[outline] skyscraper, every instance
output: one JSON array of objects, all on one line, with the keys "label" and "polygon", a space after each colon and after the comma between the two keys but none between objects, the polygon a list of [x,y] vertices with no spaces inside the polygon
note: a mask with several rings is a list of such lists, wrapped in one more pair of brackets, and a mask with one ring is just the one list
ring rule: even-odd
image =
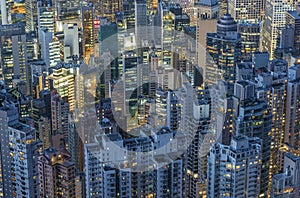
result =
[{"label": "skyscraper", "polygon": [[244,136],[234,136],[229,147],[216,142],[210,151],[208,159],[208,170],[207,175],[208,179],[207,196],[211,198],[216,197],[258,197],[260,192],[260,180],[262,152],[261,144],[261,140],[258,138],[248,138]]},{"label": "skyscraper", "polygon": [[216,33],[207,33],[206,50],[207,54],[206,59],[206,80],[209,86],[216,84],[217,80],[221,80],[225,81],[228,90],[228,94],[233,94],[233,86],[235,79],[235,73],[236,63],[241,62],[241,40],[240,36],[237,32],[237,24],[234,20],[229,14],[226,14],[218,20]]},{"label": "skyscraper", "polygon": [[87,63],[91,54],[94,54],[93,50],[94,44],[94,7],[92,3],[88,3],[88,5],[83,5],[81,11],[81,25],[83,29],[82,36],[82,45],[83,57]]},{"label": "skyscraper", "polygon": [[290,67],[288,71],[287,95],[286,110],[285,134],[284,142],[288,142],[290,146],[299,151],[300,147],[299,145],[300,141],[300,125],[298,121],[297,123],[297,117],[299,116],[300,110],[300,103],[298,99],[300,96],[299,97],[300,91],[300,82],[299,84],[300,76],[300,65],[295,65],[291,67]]},{"label": "skyscraper", "polygon": [[18,115],[15,114],[17,109],[12,106],[9,106],[1,109],[1,126],[3,126],[1,129],[1,176],[1,187],[2,191],[1,192],[4,197],[34,197],[38,196],[37,156],[40,143],[36,138],[35,133],[35,129],[28,125],[20,122]]},{"label": "skyscraper", "polygon": [[[100,135],[96,135],[93,142],[84,145],[85,161],[86,194],[91,197],[145,197],[149,196],[166,197],[183,197],[182,192],[182,181],[183,177],[182,168],[183,164],[182,159],[174,159],[174,152],[179,146],[170,146],[174,149],[169,150],[169,146],[165,145],[169,139],[174,133],[166,127],[162,127],[154,136],[141,137],[140,134],[151,132],[145,128],[135,131],[138,136],[126,139],[122,139],[119,134]],[[163,146],[167,146],[162,153],[158,150],[153,156],[150,151],[154,148],[158,148]],[[116,145],[120,146],[122,152],[115,152]],[[145,167],[144,171],[139,169]],[[168,163],[165,163],[167,159]]]},{"label": "skyscraper", "polygon": [[115,13],[120,12],[122,11],[123,7],[123,0],[96,0],[98,1],[93,1],[95,5],[95,15],[103,17],[105,17],[110,21],[115,21],[115,16],[114,18]]},{"label": "skyscraper", "polygon": [[283,172],[278,174],[274,175],[272,185],[271,197],[277,198],[284,197],[291,197],[291,198],[300,196],[300,178],[299,176],[300,158],[290,153],[286,153],[284,157],[284,168]]},{"label": "skyscraper", "polygon": [[68,198],[75,198],[75,170],[74,163],[70,161],[70,156],[64,152],[55,149],[50,147],[42,152],[38,157],[38,165],[39,187],[39,197],[46,197],[53,198],[57,197]]},{"label": "skyscraper", "polygon": [[286,15],[286,25],[289,27],[293,28],[293,45],[292,47],[296,50],[299,55],[300,53],[300,19],[300,6],[299,4],[296,11],[288,11]]},{"label": "skyscraper", "polygon": [[28,67],[27,63],[26,40],[25,28],[23,24],[17,23],[18,24],[4,25],[0,26],[0,45],[1,49],[0,53],[1,65],[0,75],[1,77],[9,87],[13,87],[13,81],[15,80],[24,81],[28,83],[29,75]]},{"label": "skyscraper", "polygon": [[261,20],[261,13],[263,10],[263,0],[254,0],[250,1],[244,0],[228,0],[228,13],[237,21],[241,21],[256,22],[260,20]]},{"label": "skyscraper", "polygon": [[52,133],[54,140],[54,147],[59,149],[60,147],[67,146],[68,144],[68,135],[69,129],[68,131],[69,123],[69,119],[68,115],[70,111],[69,108],[69,103],[66,102],[62,100],[60,96],[57,92],[53,91],[52,93],[51,100],[51,117],[52,125],[51,123],[52,129]]},{"label": "skyscraper", "polygon": [[47,76],[46,77],[46,89],[50,91],[54,90],[54,89],[60,94],[61,98],[68,102],[70,106],[70,111],[73,111],[75,107],[76,103],[75,98],[76,98],[75,87],[75,78],[79,69],[79,65],[71,63],[58,63],[56,67],[52,68],[49,75]]},{"label": "skyscraper", "polygon": [[293,10],[294,8],[292,3],[288,1],[266,0],[265,9],[265,14],[264,18],[262,34],[261,51],[266,51],[270,53],[270,59],[273,59],[275,50],[278,46],[277,45],[277,40],[281,30],[285,27],[286,21],[286,12],[289,11]]},{"label": "skyscraper", "polygon": [[148,30],[147,26],[148,24],[147,11],[147,7],[146,0],[135,0],[135,29],[136,43],[139,47],[143,46],[143,44],[144,40],[148,40]]},{"label": "skyscraper", "polygon": [[247,22],[240,22],[238,25],[238,32],[241,36],[241,51],[243,60],[250,60],[252,59],[252,55],[253,53],[258,51],[259,50],[260,36],[260,27],[261,27],[260,23],[255,22],[251,23]]},{"label": "skyscraper", "polygon": [[205,75],[206,57],[207,55],[205,45],[206,47],[206,34],[210,32],[216,32],[217,17],[218,18],[219,17],[220,7],[217,0],[212,0],[208,1],[204,0],[200,0],[197,4],[196,6],[197,10],[197,20],[196,31],[196,35],[197,51],[196,49],[197,63],[198,67],[202,68],[202,72],[201,74],[205,79]]},{"label": "skyscraper", "polygon": [[270,134],[272,130],[272,115],[268,108],[268,103],[265,101],[261,101],[255,98],[254,91],[254,86],[251,82],[243,81],[237,81],[235,84],[235,93],[234,102],[233,106],[235,110],[234,115],[234,126],[235,134],[241,134],[250,137],[259,137],[262,141],[261,149],[262,159],[262,172],[260,182],[261,182],[260,187],[261,194],[267,195],[269,171],[270,157],[271,138]]},{"label": "skyscraper", "polygon": [[64,25],[64,61],[70,60],[71,58],[69,57],[74,56],[80,57],[79,42],[79,34],[78,25],[75,23],[72,24],[70,23]]}]

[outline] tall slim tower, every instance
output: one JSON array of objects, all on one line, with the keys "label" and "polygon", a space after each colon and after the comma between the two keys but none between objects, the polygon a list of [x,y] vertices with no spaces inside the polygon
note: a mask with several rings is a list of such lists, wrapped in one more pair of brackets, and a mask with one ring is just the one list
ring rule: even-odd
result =
[{"label": "tall slim tower", "polygon": [[265,101],[260,101],[255,98],[254,88],[253,84],[247,81],[237,81],[235,84],[235,89],[234,106],[236,111],[234,113],[234,125],[235,133],[243,135],[250,137],[258,137],[263,141],[261,146],[262,150],[262,172],[260,178],[260,195],[265,196],[267,195],[268,188],[268,184],[270,160],[271,139],[272,125],[272,114],[268,107],[268,103]]},{"label": "tall slim tower", "polygon": [[136,0],[135,3],[135,33],[137,46],[142,46],[142,42],[145,40],[147,40],[147,29],[149,28],[146,28],[147,24],[147,7],[146,0]]},{"label": "tall slim tower", "polygon": [[2,78],[8,86],[13,87],[13,79],[24,81],[28,80],[28,76],[29,74],[27,62],[26,43],[26,37],[24,25],[17,23],[16,24],[4,25],[0,26],[0,63],[1,67],[0,72],[0,78]]},{"label": "tall slim tower", "polygon": [[83,57],[85,60],[85,62],[88,62],[90,55],[94,54],[94,51],[93,51],[95,39],[94,38],[94,7],[92,3],[88,3],[90,4],[83,6],[81,10],[82,26],[82,43]]},{"label": "tall slim tower", "polygon": [[285,136],[284,140],[294,149],[298,151],[300,150],[300,125],[298,119],[297,119],[300,115],[300,103],[299,99],[300,95],[300,65],[297,65],[290,67],[288,71],[288,78],[289,80],[287,84],[287,92],[286,113],[285,132]]},{"label": "tall slim tower", "polygon": [[196,38],[197,48],[196,52],[197,56],[197,62],[198,66],[202,68],[203,73],[202,71],[202,76],[205,77],[205,73],[204,75],[203,72],[205,72],[206,58],[206,48],[205,50],[206,42],[206,34],[210,32],[216,32],[217,17],[218,18],[219,17],[220,7],[217,0],[212,0],[208,1],[204,0],[199,0],[196,6],[197,10],[197,17],[196,34]]},{"label": "tall slim tower", "polygon": [[1,0],[0,4],[1,6],[1,11],[2,25],[4,25],[8,24],[7,14],[6,5],[6,0]]},{"label": "tall slim tower", "polygon": [[235,73],[236,63],[241,62],[241,40],[240,36],[237,32],[237,24],[231,16],[230,14],[226,14],[220,18],[217,24],[217,33],[207,33],[206,52],[207,52],[206,63],[206,80],[209,86],[216,84],[217,80],[221,80],[225,81],[228,90],[228,94],[233,94],[233,86],[235,79]]}]

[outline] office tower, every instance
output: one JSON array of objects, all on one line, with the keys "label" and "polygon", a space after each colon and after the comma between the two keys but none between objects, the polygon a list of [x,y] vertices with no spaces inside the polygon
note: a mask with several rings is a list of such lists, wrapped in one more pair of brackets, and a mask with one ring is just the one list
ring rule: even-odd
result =
[{"label": "office tower", "polygon": [[206,50],[207,54],[206,59],[206,81],[209,86],[216,84],[216,80],[221,80],[225,81],[228,91],[228,95],[233,94],[233,86],[235,79],[236,62],[237,63],[241,61],[241,40],[240,36],[237,32],[237,24],[232,17],[228,13],[219,19],[217,25],[217,33],[207,33]]},{"label": "office tower", "polygon": [[247,22],[240,22],[238,25],[238,32],[241,36],[241,48],[242,58],[244,61],[247,60],[251,60],[252,58],[252,54],[257,51],[259,50],[260,36],[260,27],[261,27],[260,23],[254,23],[256,22],[251,23]]},{"label": "office tower", "polygon": [[53,42],[49,43],[49,58],[50,56],[49,65],[51,67],[55,67],[60,61],[61,63],[61,58],[60,53],[61,55],[60,48],[60,42],[57,37],[54,37],[53,40]]},{"label": "office tower", "polygon": [[55,29],[54,16],[54,12],[52,8],[50,7],[43,6],[41,2],[38,2],[37,15],[37,21],[38,19],[37,28],[39,33],[39,37],[40,39],[41,30],[44,29],[48,29],[48,31],[53,33],[54,35]]},{"label": "office tower", "polygon": [[94,44],[94,7],[92,3],[90,3],[87,5],[82,6],[81,11],[81,15],[82,39],[82,46],[83,56],[85,60],[87,63],[91,54],[94,54],[93,50]]},{"label": "office tower", "polygon": [[171,17],[173,20],[174,26],[174,30],[181,31],[183,30],[183,26],[190,26],[190,16],[188,14],[184,13],[182,7],[178,4],[172,4],[168,5],[168,6],[171,13]]},{"label": "office tower", "polygon": [[17,114],[18,109],[13,105],[9,105],[1,108],[1,155],[1,190],[2,196],[7,197],[36,197],[38,193],[37,160],[37,152],[39,148],[39,141],[36,140],[35,134],[35,130],[27,124],[24,124],[19,121],[18,112]]},{"label": "office tower", "polygon": [[36,30],[36,26],[37,14],[37,1],[35,0],[26,0],[25,3],[25,7],[26,11],[25,16],[26,24],[25,28],[26,32],[31,32]]},{"label": "office tower", "polygon": [[258,137],[263,141],[261,146],[262,150],[262,168],[261,181],[260,188],[261,194],[266,195],[268,188],[268,183],[270,160],[271,137],[272,125],[272,112],[268,108],[268,103],[264,100],[259,101],[259,100],[255,98],[254,91],[254,86],[251,82],[245,81],[237,81],[235,85],[235,93],[233,108],[234,106],[235,111],[233,112],[234,116],[234,129],[235,134],[241,134],[250,137]]},{"label": "office tower", "polygon": [[100,56],[105,52],[110,52],[113,57],[117,57],[118,55],[118,25],[117,23],[113,23],[107,22],[105,23],[101,23],[100,26],[99,36],[98,38],[100,45],[99,43],[100,50],[99,48]]},{"label": "office tower", "polygon": [[296,11],[288,11],[286,15],[286,25],[291,28],[292,28],[293,34],[293,42],[292,47],[296,50],[299,55],[300,53],[300,19],[300,9],[299,4]]},{"label": "office tower", "polygon": [[123,106],[123,110],[125,114],[125,115],[129,115],[129,113],[133,113],[135,110],[135,105],[138,99],[138,94],[137,90],[138,86],[137,82],[138,74],[138,67],[140,67],[141,60],[136,51],[128,51],[123,54],[123,77],[124,81],[123,82],[124,84],[123,89],[124,87],[123,93],[124,91]]},{"label": "office tower", "polygon": [[172,18],[172,14],[168,6],[162,3],[161,4],[161,11],[160,9],[162,19],[161,20],[161,32],[162,30],[161,37],[161,53],[162,67],[166,68],[170,68],[172,59],[171,45],[174,40],[174,22]]},{"label": "office tower", "polygon": [[45,62],[47,66],[47,71],[50,66],[50,44],[53,40],[53,32],[51,32],[47,29],[41,29],[40,32],[40,43],[41,57]]},{"label": "office tower", "polygon": [[273,59],[275,49],[278,47],[277,40],[281,30],[285,27],[286,23],[286,12],[289,11],[293,10],[293,5],[292,3],[288,1],[266,0],[265,7],[265,13],[261,41],[261,51],[266,51],[270,53],[270,59]]},{"label": "office tower", "polygon": [[[121,49],[122,44],[118,42],[118,37],[120,36],[118,32],[118,24],[116,23],[111,23],[107,22],[109,23],[102,23],[100,24],[99,37],[98,36],[99,44],[99,51],[100,59],[103,59],[103,65],[105,70],[103,74],[105,73],[105,75],[110,75],[108,79],[107,80],[109,81],[118,79],[120,75],[120,69],[118,63],[118,59],[120,59],[119,53]],[[106,86],[105,89],[108,90],[110,86]],[[108,97],[108,94],[106,94],[106,97]],[[106,73],[109,72],[109,74]]]},{"label": "office tower", "polygon": [[1,0],[1,13],[2,25],[6,25],[8,24],[7,11],[6,4],[6,0]]},{"label": "office tower", "polygon": [[[135,1],[133,0],[124,0],[123,5],[123,7],[124,17],[126,21],[125,22],[128,30],[134,30],[135,26]],[[132,32],[134,31],[129,31]]]},{"label": "office tower", "polygon": [[135,30],[136,42],[137,46],[142,47],[145,40],[148,40],[148,29],[146,26],[148,25],[147,16],[147,7],[146,0],[135,0]]},{"label": "office tower", "polygon": [[71,57],[74,56],[80,57],[79,48],[79,36],[78,25],[75,23],[72,24],[70,23],[66,24],[64,24],[64,59],[65,63],[67,60],[72,60]]},{"label": "office tower", "polygon": [[56,197],[69,198],[75,198],[75,170],[74,163],[70,161],[70,156],[63,151],[59,151],[51,147],[42,151],[38,158],[38,165],[39,187],[39,197],[47,197],[52,198]]},{"label": "office tower", "polygon": [[94,1],[95,7],[95,15],[98,16],[104,17],[108,19],[110,21],[115,21],[115,13],[120,12],[122,11],[123,7],[123,0],[112,0],[114,1],[108,0],[97,0],[99,1]]},{"label": "office tower", "polygon": [[278,44],[279,42],[278,46],[274,52],[274,57],[277,58],[278,58],[278,52],[283,51],[289,51],[293,53],[291,54],[295,54],[296,50],[294,48],[293,50],[294,38],[294,29],[291,27],[287,27],[283,29],[282,28],[281,33],[278,39],[279,40]]},{"label": "office tower", "polygon": [[256,22],[261,20],[261,13],[263,10],[263,0],[254,0],[250,1],[240,0],[228,0],[228,13],[237,21],[241,21]]},{"label": "office tower", "polygon": [[24,25],[18,23],[10,25],[4,25],[0,26],[0,39],[1,55],[0,53],[1,61],[1,69],[0,76],[9,87],[13,87],[14,81],[24,81],[28,83],[29,75],[28,67],[27,62],[26,41],[26,37]]},{"label": "office tower", "polygon": [[27,48],[28,59],[29,61],[34,59],[38,59],[38,37],[37,32],[31,32],[26,34]]},{"label": "office tower", "polygon": [[252,56],[252,63],[253,61],[255,71],[262,70],[265,68],[267,68],[269,63],[270,56],[269,52],[254,52]]},{"label": "office tower", "polygon": [[219,11],[220,5],[219,7],[218,1],[214,0],[209,1],[201,0],[196,4],[197,12],[196,38],[197,48],[196,52],[197,54],[197,64],[202,70],[202,75],[204,79],[205,77],[206,54],[206,34],[210,32],[216,32],[216,29],[217,19],[219,16]]},{"label": "office tower", "polygon": [[298,197],[300,196],[300,179],[299,174],[300,158],[289,152],[285,154],[284,159],[284,167],[283,172],[275,175],[273,177],[271,196],[272,197],[276,198],[285,197],[289,198]]},{"label": "office tower", "polygon": [[284,142],[286,142],[294,149],[299,151],[300,147],[299,146],[300,137],[299,139],[300,126],[298,121],[297,120],[297,116],[298,118],[300,112],[299,110],[300,106],[299,100],[300,86],[299,82],[300,78],[300,67],[299,65],[295,65],[288,68],[288,78],[287,89],[286,96],[287,94],[286,111],[285,132]]},{"label": "office tower", "polygon": [[230,146],[223,145],[219,143],[215,143],[210,151],[208,159],[208,170],[207,175],[208,179],[207,196],[208,197],[259,197],[260,189],[260,181],[262,153],[262,144],[260,138],[250,138],[243,136],[235,136],[231,141]]},{"label": "office tower", "polygon": [[70,111],[73,111],[75,107],[76,103],[75,98],[76,100],[75,84],[76,84],[75,80],[76,74],[77,74],[79,69],[79,65],[71,63],[58,63],[56,67],[52,68],[50,73],[46,78],[46,89],[50,91],[54,89],[59,93],[62,99],[68,102],[70,107]]}]

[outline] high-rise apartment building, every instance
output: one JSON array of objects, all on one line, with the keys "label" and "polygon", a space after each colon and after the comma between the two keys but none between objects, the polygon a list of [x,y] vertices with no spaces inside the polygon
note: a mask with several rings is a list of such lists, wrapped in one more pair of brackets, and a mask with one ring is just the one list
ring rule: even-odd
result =
[{"label": "high-rise apartment building", "polygon": [[51,118],[52,124],[51,122],[52,130],[52,134],[55,140],[55,144],[54,147],[58,148],[61,146],[67,146],[68,144],[69,122],[69,118],[68,114],[70,113],[69,104],[61,99],[60,95],[54,90],[52,93],[51,100]]},{"label": "high-rise apartment building", "polygon": [[[85,154],[85,161],[86,195],[90,197],[145,197],[149,196],[166,197],[183,197],[182,192],[182,181],[183,177],[182,168],[183,164],[181,159],[175,159],[173,151],[180,146],[170,145],[165,144],[174,133],[164,126],[154,135],[153,140],[151,137],[140,137],[141,134],[151,132],[144,128],[136,133],[139,137],[134,137],[123,140],[119,134],[97,135],[93,143],[85,144],[84,148]],[[115,145],[119,145],[121,150],[116,152]],[[155,154],[149,151],[156,150]],[[160,147],[164,149],[154,149]],[[106,145],[104,150],[104,145]]]},{"label": "high-rise apartment building", "polygon": [[300,158],[290,153],[286,153],[284,157],[284,167],[283,172],[278,174],[274,175],[272,185],[271,197],[278,198],[284,197],[289,198],[295,198],[300,196],[300,175],[299,177],[300,169]]},{"label": "high-rise apartment building", "polygon": [[26,0],[25,3],[26,14],[25,15],[26,22],[26,26],[25,28],[26,32],[31,32],[36,30],[37,20],[37,5],[38,5],[36,0]]},{"label": "high-rise apartment building", "polygon": [[268,103],[265,101],[261,101],[255,98],[254,91],[254,86],[251,82],[245,81],[237,81],[235,84],[235,95],[234,102],[233,106],[235,111],[234,114],[234,124],[235,134],[241,134],[250,137],[258,137],[263,141],[261,146],[262,150],[262,169],[260,189],[261,194],[267,195],[268,183],[270,158],[271,136],[270,136],[272,129],[272,115],[268,108]]},{"label": "high-rise apartment building", "polygon": [[262,153],[262,144],[260,138],[250,138],[243,136],[236,136],[231,140],[231,144],[228,146],[223,145],[219,143],[215,143],[210,151],[208,159],[208,169],[207,174],[208,180],[207,193],[207,197],[213,198],[214,197],[259,197],[260,189],[260,181]]},{"label": "high-rise apartment building", "polygon": [[74,163],[70,161],[70,156],[64,152],[55,149],[51,147],[42,151],[38,158],[38,166],[39,188],[39,197],[46,197],[53,198],[57,197],[68,198],[75,198],[75,168]]},{"label": "high-rise apartment building", "polygon": [[10,105],[1,109],[1,147],[1,193],[3,197],[37,197],[39,189],[38,190],[37,163],[37,159],[38,151],[40,143],[36,138],[35,133],[35,129],[30,126],[26,124],[21,123],[17,114],[17,109]]}]

